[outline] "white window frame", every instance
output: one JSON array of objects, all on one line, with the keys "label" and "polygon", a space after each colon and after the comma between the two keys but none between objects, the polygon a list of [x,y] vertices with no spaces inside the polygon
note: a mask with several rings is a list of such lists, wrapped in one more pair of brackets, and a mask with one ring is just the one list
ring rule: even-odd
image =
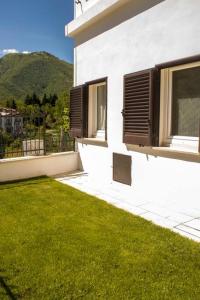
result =
[{"label": "white window frame", "polygon": [[160,100],[161,98],[160,105],[160,131],[159,142],[160,146],[166,146],[171,148],[175,150],[179,150],[191,152],[198,152],[199,142],[199,138],[197,137],[179,136],[175,136],[171,135],[172,117],[172,94],[173,76],[173,72],[180,70],[188,69],[196,67],[200,67],[200,62],[194,62],[196,63],[191,63],[164,69],[161,70],[161,87]]},{"label": "white window frame", "polygon": [[89,115],[88,122],[88,137],[100,140],[105,140],[106,136],[106,130],[97,130],[97,88],[100,86],[106,86],[106,81],[102,81],[102,82],[95,84],[89,86],[89,98],[88,117]]}]

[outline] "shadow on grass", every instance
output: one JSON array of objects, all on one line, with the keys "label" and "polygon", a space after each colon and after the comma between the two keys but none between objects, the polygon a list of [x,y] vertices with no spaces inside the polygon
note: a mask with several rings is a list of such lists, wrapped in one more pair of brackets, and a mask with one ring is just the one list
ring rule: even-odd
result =
[{"label": "shadow on grass", "polygon": [[45,176],[39,176],[41,177],[37,177],[31,178],[18,180],[14,181],[6,182],[0,182],[0,190],[7,190],[12,188],[21,187],[25,186],[30,185],[38,184],[38,182],[43,182],[51,180],[49,177]]},{"label": "shadow on grass", "polygon": [[9,299],[13,300],[17,300],[17,296],[12,292],[11,288],[16,288],[13,286],[8,286],[7,282],[6,284],[6,279],[4,278],[0,275],[0,288],[1,288],[3,292],[0,291],[0,297],[2,300],[1,295],[2,297],[6,295],[6,297],[7,295]]}]

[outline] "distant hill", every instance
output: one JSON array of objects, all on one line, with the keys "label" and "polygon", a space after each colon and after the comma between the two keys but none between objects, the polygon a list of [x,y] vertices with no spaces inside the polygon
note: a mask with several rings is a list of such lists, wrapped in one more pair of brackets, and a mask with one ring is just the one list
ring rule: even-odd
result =
[{"label": "distant hill", "polygon": [[61,60],[50,54],[45,52],[35,52],[30,54],[9,54],[5,56],[0,59],[0,105],[4,105],[7,100],[23,100],[27,94],[31,94],[35,93],[41,97],[46,93],[47,95],[52,94],[59,94],[70,89],[72,85],[73,77],[73,65]]}]

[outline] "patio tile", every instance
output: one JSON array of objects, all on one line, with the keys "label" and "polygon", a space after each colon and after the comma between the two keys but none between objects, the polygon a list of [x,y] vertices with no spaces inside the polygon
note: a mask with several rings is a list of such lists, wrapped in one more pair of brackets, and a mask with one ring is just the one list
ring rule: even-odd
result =
[{"label": "patio tile", "polygon": [[81,191],[86,193],[89,194],[96,196],[99,196],[100,195],[100,191],[99,193],[98,191],[94,189],[89,186],[89,188],[87,185],[78,183],[76,182],[65,181],[65,184],[67,184],[75,188],[80,190]]},{"label": "patio tile", "polygon": [[184,214],[193,218],[200,218],[200,211],[195,209],[189,208],[188,209],[186,208],[183,212]]},{"label": "patio tile", "polygon": [[142,217],[147,220],[151,221],[156,224],[166,228],[172,229],[174,227],[178,225],[178,223],[170,220],[166,218],[160,216],[156,214],[150,212],[148,212],[144,214],[143,213]]},{"label": "patio tile", "polygon": [[170,212],[170,217],[169,215],[168,219],[179,223],[184,223],[192,220],[193,218],[194,217],[188,216],[182,213]]},{"label": "patio tile", "polygon": [[200,202],[198,207],[195,206],[194,207],[192,203],[188,202],[187,205],[182,203],[176,202],[178,203],[174,203],[171,205],[171,209],[175,212],[183,214],[192,218],[200,218]]},{"label": "patio tile", "polygon": [[178,229],[189,234],[193,236],[197,236],[195,237],[200,238],[200,231],[195,229],[194,228],[182,225],[180,225],[175,228]]},{"label": "patio tile", "polygon": [[171,212],[165,207],[159,206],[158,204],[152,203],[148,203],[150,204],[141,205],[140,208],[142,208],[152,213],[160,216],[165,218],[169,217]]},{"label": "patio tile", "polygon": [[122,209],[127,211],[128,212],[132,213],[136,215],[140,215],[139,216],[144,214],[148,211],[146,211],[135,206],[132,206],[126,203],[120,202],[116,203],[115,202],[115,206]]},{"label": "patio tile", "polygon": [[191,233],[188,233],[177,228],[173,228],[173,230],[174,232],[179,234],[192,240],[194,240],[198,242],[200,242],[200,238],[190,234]]},{"label": "patio tile", "polygon": [[147,214],[147,211],[136,206],[132,206],[129,208],[129,212],[130,212],[136,215],[141,216],[143,216],[146,212]]},{"label": "patio tile", "polygon": [[190,221],[185,223],[185,224],[183,225],[188,226],[196,230],[200,231],[200,219],[194,219]]},{"label": "patio tile", "polygon": [[118,202],[115,197],[112,197],[111,195],[99,193],[98,198],[107,202],[111,204],[114,204]]},{"label": "patio tile", "polygon": [[99,197],[100,195],[100,193],[94,189],[93,189],[89,187],[90,188],[86,187],[82,187],[82,191],[88,194]]},{"label": "patio tile", "polygon": [[135,206],[139,207],[137,208],[142,208],[143,205],[147,205],[150,203],[144,199],[143,200],[136,196],[137,197],[133,197],[132,195],[132,198],[128,197],[124,198],[126,197],[123,197],[123,195],[120,197],[117,198],[121,200],[121,201],[125,201],[129,204]]}]

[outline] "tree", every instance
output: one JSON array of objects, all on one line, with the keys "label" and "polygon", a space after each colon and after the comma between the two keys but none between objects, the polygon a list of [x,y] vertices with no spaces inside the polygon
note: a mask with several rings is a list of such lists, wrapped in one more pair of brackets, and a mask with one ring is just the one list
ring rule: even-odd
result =
[{"label": "tree", "polygon": [[42,99],[42,106],[48,104],[49,103],[49,99],[47,97],[46,93],[45,93]]},{"label": "tree", "polygon": [[12,100],[11,108],[13,109],[17,109],[17,105],[15,101],[16,100]]},{"label": "tree", "polygon": [[52,107],[55,107],[56,103],[58,99],[58,97],[55,93],[54,95],[50,97],[50,103]]},{"label": "tree", "polygon": [[55,111],[54,113],[57,127],[66,132],[69,130],[69,96],[67,92],[65,92],[59,96],[57,102],[56,101]]},{"label": "tree", "polygon": [[41,104],[39,97],[38,97],[34,92],[32,96],[31,103],[33,105],[35,105],[38,106],[36,105],[40,106]]},{"label": "tree", "polygon": [[26,106],[27,105],[30,105],[31,103],[31,99],[30,95],[27,95],[24,102]]},{"label": "tree", "polygon": [[7,100],[6,104],[6,108],[11,108],[11,104],[9,100]]},{"label": "tree", "polygon": [[[40,116],[45,116],[46,125],[48,129],[57,129],[61,132],[61,136],[63,135],[62,132],[66,133],[68,126],[69,128],[69,117],[68,119],[69,112],[65,110],[68,109],[69,105],[69,95],[66,91],[61,94],[62,95],[52,94],[48,95],[45,93],[42,98],[41,102],[38,96],[34,93],[33,92],[32,96],[27,95],[24,101],[24,105],[20,106],[20,111],[28,116],[35,116],[34,118],[39,120]],[[35,122],[35,125],[38,126],[38,122]]]}]

